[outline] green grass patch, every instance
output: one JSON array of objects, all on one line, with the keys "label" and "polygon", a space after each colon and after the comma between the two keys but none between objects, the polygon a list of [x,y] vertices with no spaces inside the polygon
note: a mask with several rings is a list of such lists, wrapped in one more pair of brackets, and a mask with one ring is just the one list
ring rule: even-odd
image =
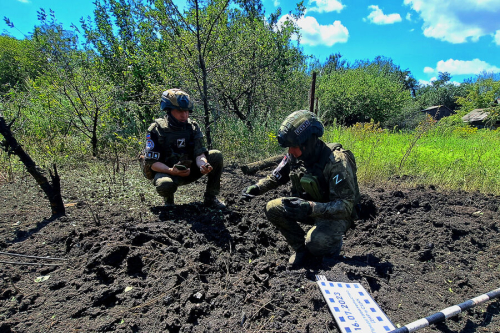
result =
[{"label": "green grass patch", "polygon": [[334,126],[328,128],[324,137],[326,141],[342,143],[345,148],[352,150],[356,157],[358,168],[358,177],[360,184],[375,184],[403,177],[408,186],[425,185],[436,185],[443,189],[478,191],[485,193],[500,194],[500,131],[466,129],[446,133],[438,127],[432,126],[422,131],[417,130],[411,133],[395,132],[380,130],[352,128],[346,129]]}]

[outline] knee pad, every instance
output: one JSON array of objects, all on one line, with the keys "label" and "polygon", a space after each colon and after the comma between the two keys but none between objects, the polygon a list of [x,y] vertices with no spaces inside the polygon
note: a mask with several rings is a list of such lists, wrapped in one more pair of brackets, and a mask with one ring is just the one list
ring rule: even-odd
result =
[{"label": "knee pad", "polygon": [[164,177],[166,178],[159,178],[156,182],[155,187],[157,192],[162,196],[167,196],[172,195],[176,192],[178,185],[176,185],[171,179]]},{"label": "knee pad", "polygon": [[283,210],[282,206],[282,202],[281,199],[276,199],[269,201],[266,205],[265,210],[265,214],[267,218],[271,221],[275,219],[280,216],[281,216]]}]

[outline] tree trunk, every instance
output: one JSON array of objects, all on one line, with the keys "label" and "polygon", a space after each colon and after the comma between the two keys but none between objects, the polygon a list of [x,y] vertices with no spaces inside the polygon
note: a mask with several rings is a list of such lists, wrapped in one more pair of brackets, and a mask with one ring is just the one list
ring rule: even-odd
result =
[{"label": "tree trunk", "polygon": [[49,172],[51,178],[52,183],[43,175],[42,171],[18,143],[12,134],[10,128],[12,124],[7,125],[4,118],[0,114],[0,133],[4,136],[5,140],[2,144],[7,152],[14,154],[21,160],[27,169],[27,170],[35,179],[46,195],[49,200],[53,218],[56,217],[65,215],[65,209],[61,194],[60,178],[57,171],[56,165],[54,163],[54,175],[50,169]]},{"label": "tree trunk", "polygon": [[248,175],[253,174],[260,170],[273,166],[277,166],[278,163],[282,160],[283,160],[284,155],[276,155],[278,156],[273,156],[266,159],[251,163],[241,166],[241,169],[244,174]]},{"label": "tree trunk", "polygon": [[208,101],[208,84],[207,79],[208,75],[202,50],[202,45],[200,33],[201,28],[199,22],[199,12],[198,1],[195,1],[196,19],[196,33],[197,41],[198,61],[198,65],[202,73],[202,87],[201,96],[203,101],[204,111],[205,132],[206,136],[206,140],[208,149],[212,149],[212,143],[210,125],[210,109]]}]

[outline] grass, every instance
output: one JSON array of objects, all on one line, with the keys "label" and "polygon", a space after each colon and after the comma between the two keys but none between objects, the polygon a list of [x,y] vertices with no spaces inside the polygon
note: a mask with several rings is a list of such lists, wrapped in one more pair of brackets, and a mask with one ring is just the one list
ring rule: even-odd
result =
[{"label": "grass", "polygon": [[[358,168],[358,181],[363,185],[386,183],[397,179],[400,186],[403,178],[405,186],[434,185],[444,190],[478,191],[489,194],[500,195],[500,130],[495,131],[468,127],[445,128],[432,121],[424,121],[415,131],[409,132],[383,130],[375,123],[366,123],[347,128],[333,124],[327,127],[322,140],[329,142],[338,142],[355,154]],[[34,160],[42,167],[48,167],[55,163],[62,168],[67,167],[75,168],[84,164],[90,178],[106,178],[108,182],[123,186],[131,180],[118,175],[124,171],[112,173],[118,159],[133,160],[140,148],[141,139],[131,139],[126,144],[107,149],[98,160],[91,158],[89,146],[74,138],[64,138],[56,149],[48,149],[45,143],[19,138]],[[218,124],[216,130],[212,130],[213,146],[223,152],[227,164],[232,162],[243,164],[285,153],[277,144],[276,133],[282,119],[264,119],[254,122],[252,131],[241,121],[234,119],[228,119]],[[24,172],[21,162],[14,156],[9,157],[0,150],[0,182],[14,179],[16,173]],[[137,171],[137,177],[143,176]]]},{"label": "grass", "polygon": [[[426,119],[412,132],[382,130],[378,124],[370,123],[360,124],[347,128],[333,124],[327,127],[322,139],[327,142],[338,142],[355,154],[358,168],[358,179],[361,184],[366,185],[383,183],[402,178],[407,186],[433,185],[445,190],[479,191],[485,193],[500,195],[500,130],[477,129],[472,127],[459,127],[453,128],[442,126],[430,119]],[[214,145],[224,153],[226,159],[242,163],[247,163],[286,152],[276,144],[276,130],[272,131],[259,124],[255,125],[252,133],[240,122],[227,122]],[[280,123],[278,119],[274,123],[274,128],[278,128]]]},{"label": "grass", "polygon": [[336,127],[329,128],[325,136],[326,141],[342,143],[346,149],[352,150],[357,160],[359,182],[363,184],[375,184],[403,176],[408,186],[425,185],[437,185],[443,189],[473,191],[500,195],[500,131],[480,130],[465,128],[460,128],[450,133],[444,132],[440,126],[431,125],[420,128],[410,133],[384,131],[376,128],[358,128],[354,127],[347,129]]},{"label": "grass", "polygon": [[239,163],[248,163],[272,156],[285,153],[284,149],[279,147],[276,137],[277,130],[283,120],[276,117],[277,118],[259,119],[253,122],[251,130],[240,120],[230,118],[219,124],[217,130],[213,136],[213,143],[214,147],[222,151],[226,161],[235,161]]}]

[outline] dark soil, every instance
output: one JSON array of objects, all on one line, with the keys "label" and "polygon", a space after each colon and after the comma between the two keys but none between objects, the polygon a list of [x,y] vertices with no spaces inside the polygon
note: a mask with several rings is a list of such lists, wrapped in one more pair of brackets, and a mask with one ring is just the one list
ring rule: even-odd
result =
[{"label": "dark soil", "polygon": [[[315,274],[325,275],[329,281],[360,282],[395,324],[401,326],[499,287],[500,275],[499,207],[500,197],[467,192],[443,192],[434,187],[406,188],[403,181],[392,185],[361,186],[365,216],[347,233],[341,259],[332,266],[310,261],[304,269],[290,270],[286,264],[291,253],[284,239],[266,220],[263,211],[267,201],[288,194],[288,188],[273,191],[246,203],[239,200],[240,191],[267,173],[261,172],[254,176],[246,176],[235,166],[225,167],[221,196],[228,208],[222,211],[208,209],[201,202],[206,179],[179,189],[174,209],[164,208],[151,185],[141,177],[135,165],[121,165],[116,172],[103,166],[102,176],[92,179],[93,167],[60,170],[67,216],[51,221],[49,205],[38,187],[28,175],[0,186],[0,252],[67,259],[62,261],[0,255],[0,332],[340,332],[315,282]],[[500,332],[500,302],[492,300],[420,332]],[[7,265],[6,261],[60,264],[53,266]],[[46,281],[36,282],[37,277],[48,277]]]}]

